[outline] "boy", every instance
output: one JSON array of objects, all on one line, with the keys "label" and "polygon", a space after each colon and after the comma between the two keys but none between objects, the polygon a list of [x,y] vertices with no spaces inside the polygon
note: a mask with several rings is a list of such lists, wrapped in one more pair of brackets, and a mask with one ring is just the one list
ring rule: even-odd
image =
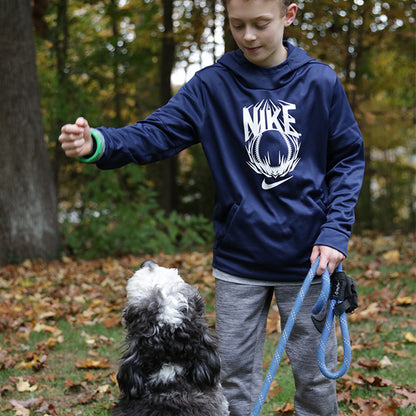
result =
[{"label": "boy", "polygon": [[[59,139],[67,156],[78,157],[103,169],[117,168],[131,162],[144,164],[172,156],[190,145],[201,142],[214,178],[216,189],[214,215],[216,239],[213,249],[213,273],[216,279],[216,328],[222,362],[222,382],[233,416],[246,416],[250,414],[262,385],[262,357],[267,316],[273,292],[277,300],[283,327],[311,262],[320,256],[318,276],[328,267],[330,274],[345,258],[364,168],[363,141],[342,87],[335,73],[327,66],[312,59],[303,51],[283,41],[284,29],[295,20],[297,6],[285,0],[228,0],[226,4],[231,30],[240,50],[226,54],[215,64],[200,71],[164,106],[144,120],[120,129],[105,128],[91,129],[84,118],[78,118],[75,124],[64,125]],[[313,325],[309,315],[322,287],[317,279],[309,290],[286,347],[295,379],[295,409],[298,416],[338,415],[335,382],[324,377],[319,371],[316,358],[320,335]],[[328,346],[328,367],[333,371],[336,364],[336,338],[333,330]]]}]

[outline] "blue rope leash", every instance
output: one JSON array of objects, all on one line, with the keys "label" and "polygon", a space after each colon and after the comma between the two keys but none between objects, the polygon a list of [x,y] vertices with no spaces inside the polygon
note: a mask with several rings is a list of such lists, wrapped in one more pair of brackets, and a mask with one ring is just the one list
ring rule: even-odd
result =
[{"label": "blue rope leash", "polygon": [[[298,294],[291,312],[281,336],[264,382],[252,412],[250,416],[258,416],[266,399],[280,362],[288,339],[301,306],[312,281],[316,274],[320,258],[318,257],[310,269],[304,281]],[[325,361],[325,351],[327,342],[332,326],[334,315],[335,300],[331,300],[330,305],[318,350],[318,364],[322,374],[328,378],[334,379],[343,376],[348,369],[351,359],[351,348],[345,311],[340,317],[340,321],[344,350],[344,358],[343,363],[339,371],[332,373],[327,369]],[[330,289],[330,277],[327,268],[322,276],[322,288],[319,298],[313,308],[312,313],[317,314],[323,309],[329,299]],[[336,270],[341,271],[341,265]]]}]

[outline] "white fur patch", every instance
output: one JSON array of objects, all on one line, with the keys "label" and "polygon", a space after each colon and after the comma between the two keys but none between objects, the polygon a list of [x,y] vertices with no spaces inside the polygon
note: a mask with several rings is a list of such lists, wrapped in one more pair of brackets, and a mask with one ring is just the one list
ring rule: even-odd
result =
[{"label": "white fur patch", "polygon": [[127,286],[127,297],[129,301],[133,302],[142,300],[148,298],[155,287],[159,288],[161,292],[163,300],[161,306],[159,318],[160,322],[176,326],[180,325],[183,319],[183,315],[182,310],[187,309],[188,305],[187,299],[180,291],[186,284],[179,275],[177,269],[164,268],[155,264],[150,268],[140,268],[129,280]]},{"label": "white fur patch", "polygon": [[183,371],[183,367],[175,364],[168,363],[164,363],[161,368],[158,372],[154,373],[150,376],[149,381],[154,384],[165,384],[174,381],[177,375],[180,375]]}]

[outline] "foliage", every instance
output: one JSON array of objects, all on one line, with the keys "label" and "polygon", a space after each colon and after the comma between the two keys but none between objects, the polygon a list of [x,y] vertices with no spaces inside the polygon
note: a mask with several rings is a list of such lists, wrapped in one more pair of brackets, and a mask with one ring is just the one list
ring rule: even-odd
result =
[{"label": "foliage", "polygon": [[[414,186],[416,142],[414,112],[415,37],[412,30],[415,20],[414,2],[410,0],[388,2],[353,0],[322,0],[318,1],[300,0],[298,15],[293,25],[286,29],[287,38],[304,48],[313,56],[330,64],[340,76],[363,134],[366,148],[367,171],[357,210],[356,232],[374,229],[388,231],[414,229],[416,225],[416,190]],[[51,156],[54,161],[61,206],[70,203],[87,206],[88,202],[79,199],[90,194],[82,189],[90,179],[83,171],[67,161],[55,145],[61,124],[72,121],[79,115],[85,115],[92,125],[110,125],[116,127],[144,118],[160,105],[159,67],[163,34],[161,3],[142,0],[109,1],[50,0],[44,19],[49,29],[37,38],[37,56],[45,130],[50,142]],[[186,71],[190,65],[209,55],[216,60],[219,25],[225,23],[220,0],[174,1],[173,22],[177,64]],[[202,151],[196,147],[182,154],[176,179],[177,195],[177,218],[192,216],[211,218],[214,188]],[[163,182],[161,169],[156,166],[145,169],[143,180],[148,188],[158,191]],[[128,219],[128,207],[122,204],[122,200],[135,200],[135,188],[116,193],[109,183],[120,199],[117,206],[124,210],[119,216]],[[101,218],[90,218],[96,228],[115,221],[101,213]],[[129,206],[137,212],[145,209],[143,201],[140,206]],[[60,8],[64,2],[69,6],[64,14]],[[154,199],[160,204],[160,190]],[[74,238],[64,236],[75,246]],[[64,227],[64,234],[74,228]],[[75,205],[66,209],[78,210]],[[128,169],[123,176],[132,173]],[[159,227],[167,228],[166,222]],[[78,199],[69,197],[78,194]]]},{"label": "foliage", "polygon": [[326,0],[316,1],[298,1],[299,12],[294,25],[286,30],[288,37],[305,49],[313,56],[331,65],[338,74],[345,88],[355,115],[363,134],[366,151],[366,178],[357,209],[359,219],[356,230],[376,229],[388,232],[400,229],[416,229],[416,191],[413,178],[416,174],[415,156],[416,140],[414,111],[415,107],[415,78],[416,64],[414,53],[416,46],[414,34],[415,13],[414,0],[388,2],[353,0]]},{"label": "foliage", "polygon": [[94,258],[132,253],[140,254],[147,253],[152,254],[164,251],[168,253],[204,246],[213,239],[213,232],[211,222],[202,216],[187,216],[181,215],[174,211],[167,216],[159,207],[156,198],[156,192],[144,183],[144,172],[142,168],[135,166],[128,166],[122,170],[112,171],[97,171],[95,167],[87,166],[83,175],[86,183],[82,193],[76,196],[75,208],[72,204],[68,205],[62,229],[65,236],[65,247],[66,251],[82,258]]},{"label": "foliage", "polygon": [[[0,268],[0,299],[0,413],[6,416],[45,414],[52,416],[63,415],[110,415],[110,409],[118,395],[115,376],[124,334],[121,322],[121,311],[124,306],[126,281],[143,261],[149,259],[148,255],[111,257],[87,261],[69,257],[49,263],[42,261],[26,261],[22,264]],[[352,240],[349,258],[344,263],[345,270],[356,280],[359,296],[359,308],[348,319],[353,352],[351,367],[346,375],[337,382],[340,415],[410,416],[416,412],[416,389],[411,361],[416,354],[415,318],[416,310],[416,269],[414,263],[416,252],[416,235],[386,237],[374,235]],[[210,265],[212,257],[209,251],[169,255],[159,254],[152,258],[163,266],[177,268],[186,281],[197,286],[207,303],[208,321],[213,327],[215,323],[214,297],[215,289]],[[276,414],[294,414],[293,405],[294,386],[288,361],[284,356],[261,414],[265,416]],[[270,362],[280,336],[278,310],[272,306],[269,315],[265,356],[265,370]],[[343,355],[339,352],[339,362]]]}]

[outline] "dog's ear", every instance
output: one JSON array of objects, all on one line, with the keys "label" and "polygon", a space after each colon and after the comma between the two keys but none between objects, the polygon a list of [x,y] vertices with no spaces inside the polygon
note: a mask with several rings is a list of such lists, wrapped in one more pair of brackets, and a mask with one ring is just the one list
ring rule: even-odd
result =
[{"label": "dog's ear", "polygon": [[215,342],[209,334],[204,334],[202,345],[195,349],[198,351],[196,359],[193,363],[193,366],[190,370],[190,374],[194,383],[203,388],[205,386],[215,386],[219,382],[220,370],[220,359],[217,351]]},{"label": "dog's ear", "polygon": [[189,309],[193,311],[192,316],[190,329],[193,335],[190,337],[192,346],[191,347],[195,355],[195,359],[189,363],[189,374],[193,382],[202,388],[209,386],[214,386],[218,384],[220,375],[220,359],[218,354],[216,341],[209,331],[205,318],[205,306],[204,301],[199,292],[193,287],[193,293],[191,297],[192,301],[189,301]]},{"label": "dog's ear", "polygon": [[125,359],[124,358],[120,364],[119,369],[117,375],[117,379],[120,390],[123,396],[125,396],[131,399],[134,398],[139,398],[144,392],[144,381],[143,374],[140,370],[140,368],[135,362]]}]

